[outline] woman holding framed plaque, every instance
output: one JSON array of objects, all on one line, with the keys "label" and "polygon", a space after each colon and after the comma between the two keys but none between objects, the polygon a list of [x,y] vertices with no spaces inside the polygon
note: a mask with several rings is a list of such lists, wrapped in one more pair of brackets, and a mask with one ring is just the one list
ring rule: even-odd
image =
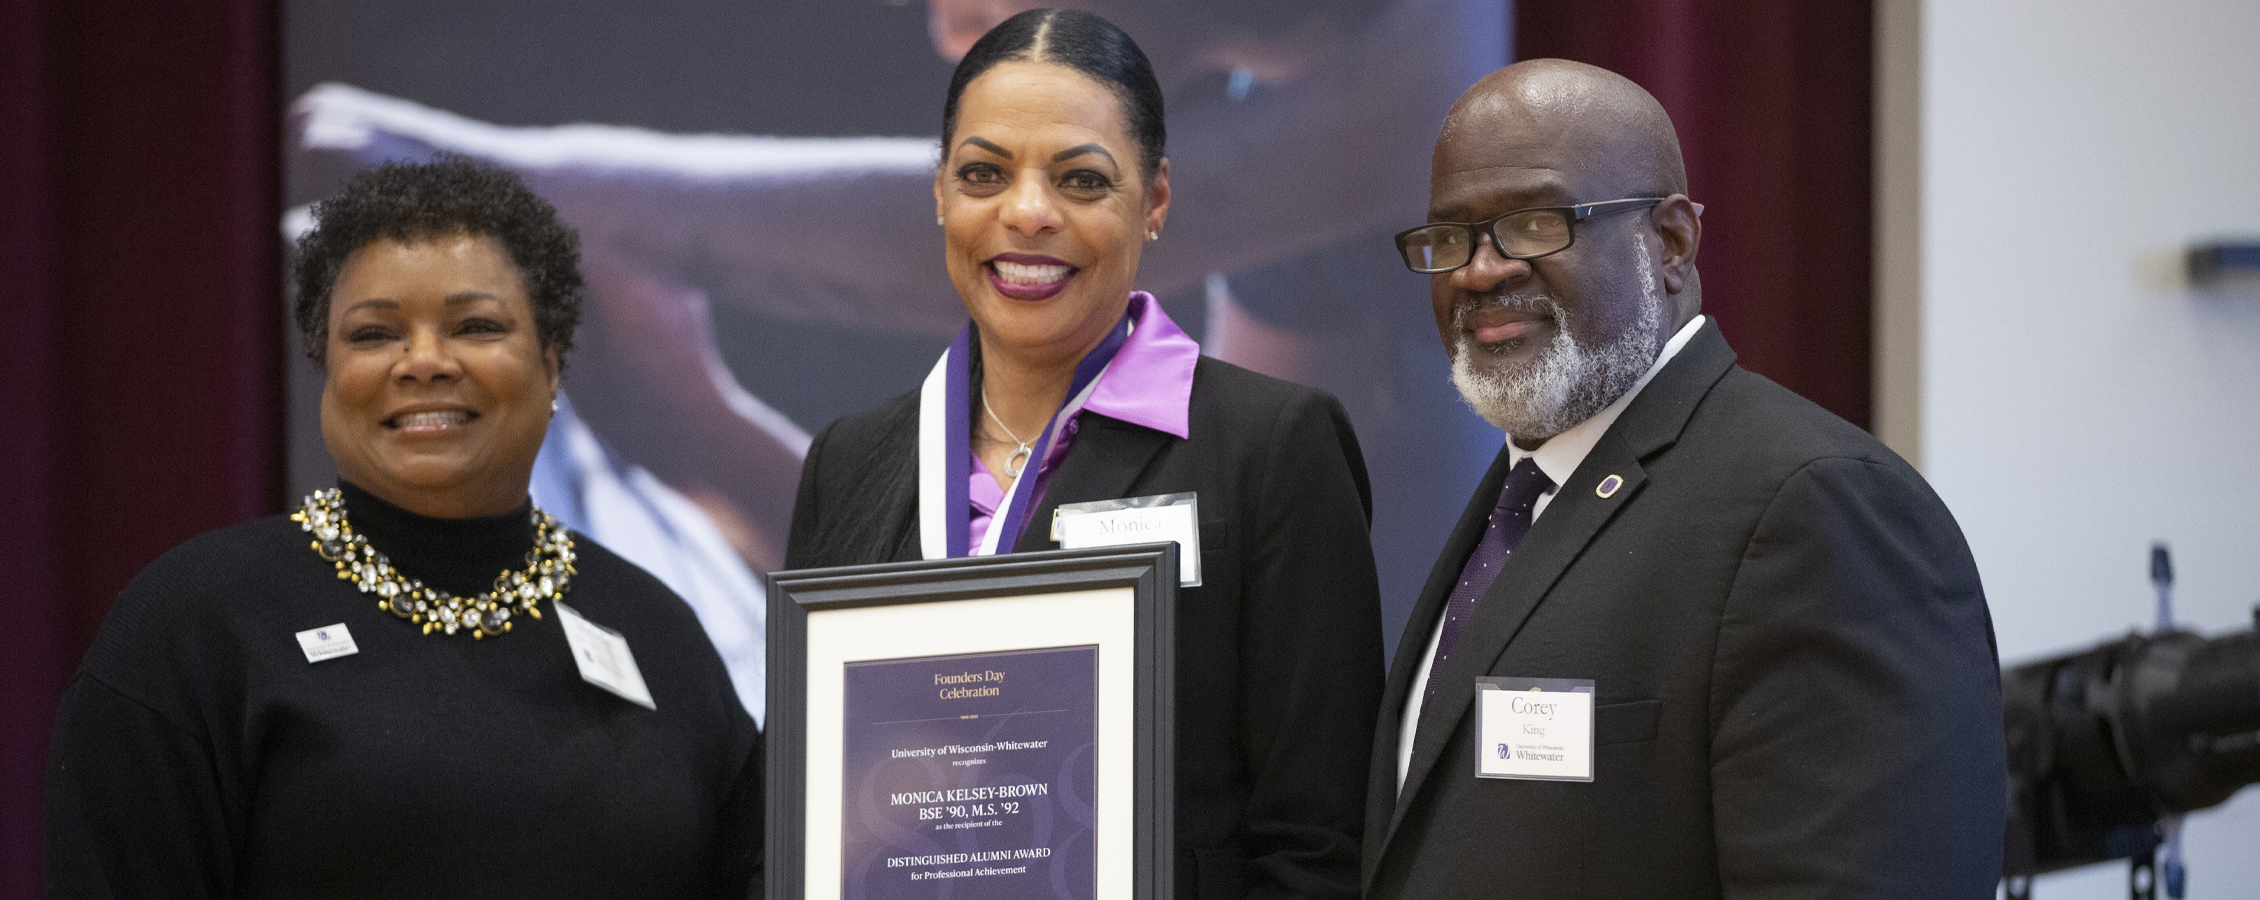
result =
[{"label": "woman holding framed plaque", "polygon": [[1371,504],[1363,458],[1341,406],[1329,395],[1208,359],[1148,294],[1132,290],[1142,246],[1161,237],[1170,201],[1161,96],[1144,54],[1117,27],[1085,12],[1037,10],[1015,16],[984,35],[957,66],[944,107],[944,147],[934,186],[947,270],[973,320],[919,388],[875,410],[832,423],[810,446],[795,508],[786,564],[798,569],[1101,545],[1109,531],[1179,542],[1182,579],[1176,618],[1175,897],[1354,897],[1369,746],[1382,682],[1378,596],[1367,530]]}]

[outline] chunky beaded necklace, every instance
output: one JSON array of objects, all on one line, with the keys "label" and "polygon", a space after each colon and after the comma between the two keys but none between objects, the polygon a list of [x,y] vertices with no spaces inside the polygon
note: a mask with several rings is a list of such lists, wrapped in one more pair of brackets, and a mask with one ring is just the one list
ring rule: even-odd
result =
[{"label": "chunky beaded necklace", "polygon": [[530,513],[537,530],[534,547],[527,555],[527,568],[516,572],[506,571],[497,576],[493,590],[470,598],[456,596],[403,576],[348,523],[341,492],[335,488],[310,493],[290,518],[316,538],[310,545],[323,559],[333,562],[339,579],[353,581],[361,592],[379,596],[379,608],[422,626],[425,635],[438,631],[451,635],[466,629],[476,638],[499,635],[512,629],[513,609],[540,619],[539,601],[561,599],[576,573],[574,544],[568,532],[553,517],[536,508]]}]

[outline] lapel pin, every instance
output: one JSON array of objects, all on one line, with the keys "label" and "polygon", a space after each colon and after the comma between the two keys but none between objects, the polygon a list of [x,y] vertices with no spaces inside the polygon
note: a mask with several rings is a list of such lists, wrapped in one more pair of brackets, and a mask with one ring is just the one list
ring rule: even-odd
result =
[{"label": "lapel pin", "polygon": [[1624,479],[1618,475],[1612,474],[1602,480],[1597,486],[1595,492],[1599,498],[1608,499],[1621,488],[1624,483]]}]

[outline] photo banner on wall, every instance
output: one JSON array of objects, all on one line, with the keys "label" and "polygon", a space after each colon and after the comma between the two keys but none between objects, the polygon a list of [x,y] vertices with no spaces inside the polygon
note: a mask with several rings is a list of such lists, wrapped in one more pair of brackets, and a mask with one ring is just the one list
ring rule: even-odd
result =
[{"label": "photo banner on wall", "polygon": [[[967,316],[946,274],[932,200],[943,96],[955,57],[1016,4],[783,4],[767,19],[718,0],[671,0],[633,7],[571,2],[546,15],[486,16],[425,0],[379,15],[355,5],[297,0],[288,5],[287,237],[310,227],[307,208],[366,166],[454,151],[515,170],[580,233],[589,292],[557,415],[534,473],[535,501],[573,528],[652,572],[690,601],[728,664],[742,700],[761,719],[765,603],[756,573],[780,568],[802,454],[826,424],[912,390]],[[1429,152],[1446,108],[1468,84],[1506,61],[1506,0],[1419,0],[1201,5],[1120,0],[1089,5],[1130,33],[1153,60],[1166,100],[1172,203],[1167,235],[1147,248],[1136,279],[1213,357],[1332,392],[1344,402],[1363,447],[1374,490],[1373,534],[1391,643],[1471,485],[1497,450],[1500,435],[1465,410],[1449,382],[1424,279],[1403,270],[1389,236],[1425,217]],[[314,412],[321,372],[293,364],[292,487],[309,490],[332,481]]]}]

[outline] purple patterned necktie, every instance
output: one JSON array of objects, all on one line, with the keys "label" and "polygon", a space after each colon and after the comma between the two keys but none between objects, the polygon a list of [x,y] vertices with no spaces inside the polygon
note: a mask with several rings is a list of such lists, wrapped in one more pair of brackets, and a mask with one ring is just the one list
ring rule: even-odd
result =
[{"label": "purple patterned necktie", "polygon": [[1458,583],[1449,596],[1442,627],[1422,702],[1431,701],[1438,685],[1438,678],[1466,622],[1471,619],[1481,598],[1489,590],[1509,556],[1531,527],[1535,500],[1554,485],[1530,457],[1526,457],[1511,468],[1483,536],[1466,561]]}]

